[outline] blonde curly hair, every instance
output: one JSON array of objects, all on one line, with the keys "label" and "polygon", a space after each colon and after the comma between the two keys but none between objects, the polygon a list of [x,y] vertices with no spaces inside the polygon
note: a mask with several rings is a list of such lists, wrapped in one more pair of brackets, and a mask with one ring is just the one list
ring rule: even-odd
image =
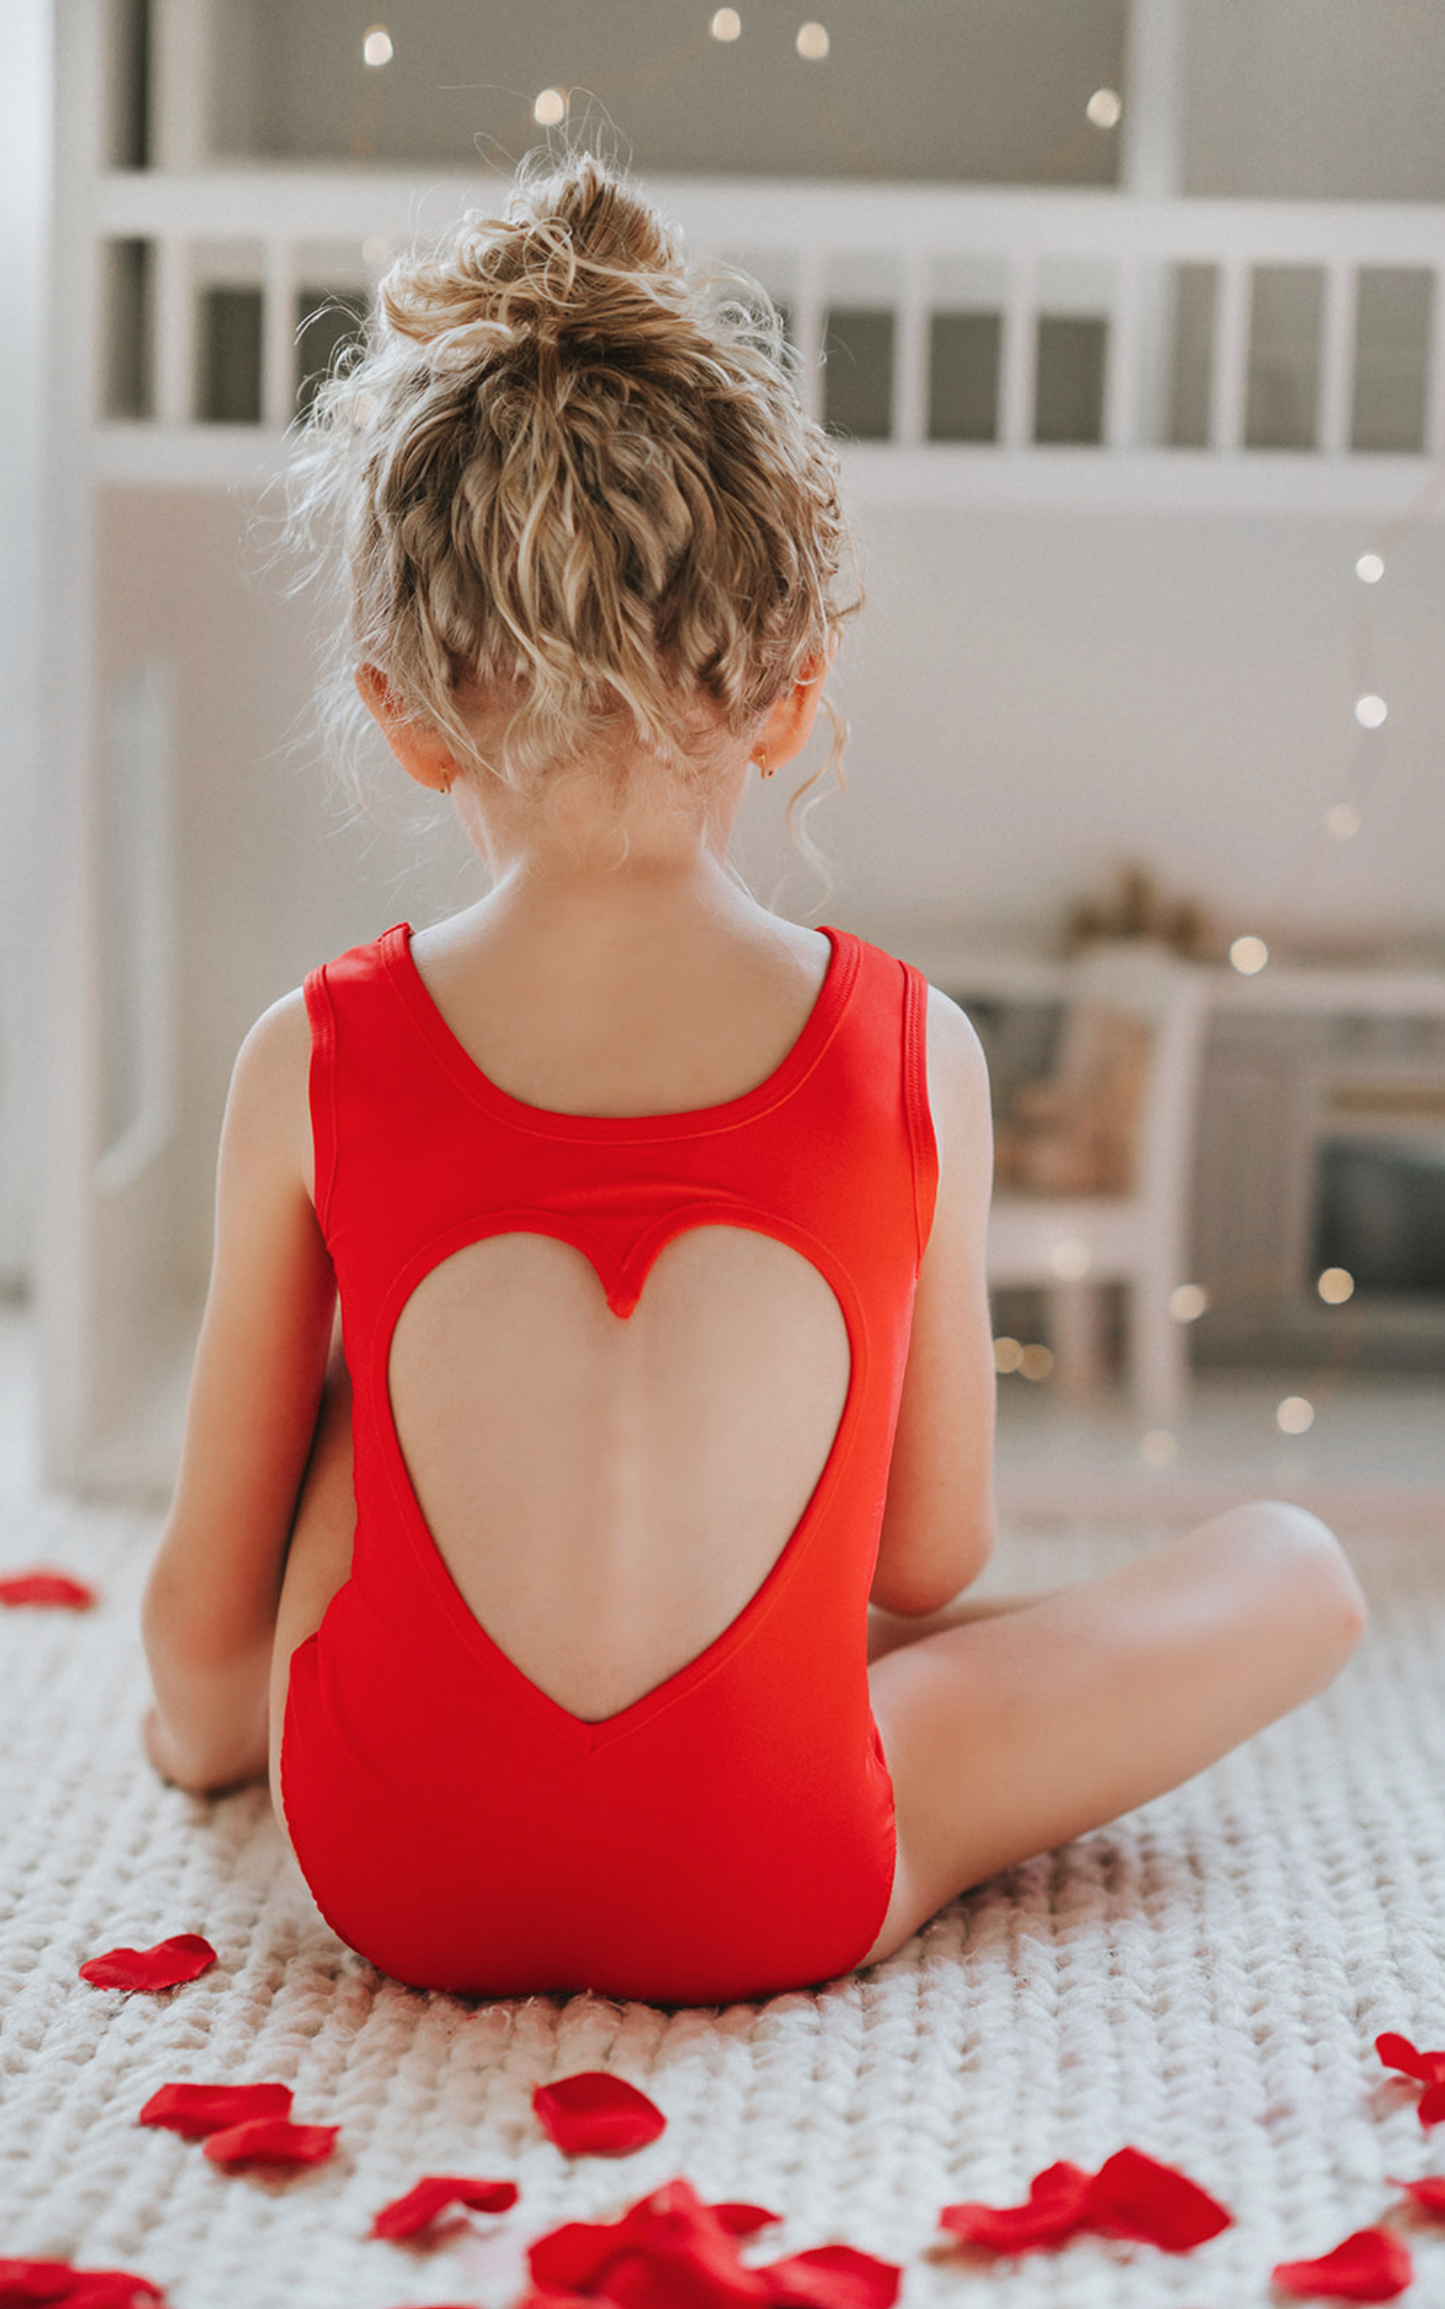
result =
[{"label": "blonde curly hair", "polygon": [[305,539],[340,524],[346,617],[335,690],[358,661],[375,665],[415,720],[438,727],[461,762],[480,760],[461,708],[468,687],[515,698],[500,756],[484,765],[526,794],[619,734],[699,776],[698,717],[744,736],[827,651],[859,600],[833,445],[800,408],[780,319],[764,292],[742,274],[688,267],[673,232],[628,180],[590,154],[555,164],[541,154],[522,167],[503,217],[470,211],[431,254],[403,256],[384,278],[365,347],[323,385],[293,467],[292,529]]}]

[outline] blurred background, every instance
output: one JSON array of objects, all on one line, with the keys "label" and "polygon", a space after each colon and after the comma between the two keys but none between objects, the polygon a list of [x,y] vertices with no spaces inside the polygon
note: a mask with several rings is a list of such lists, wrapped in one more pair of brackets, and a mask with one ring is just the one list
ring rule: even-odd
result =
[{"label": "blurred background", "polygon": [[1365,1483],[1383,1450],[1435,1486],[1445,1361],[1445,163],[1445,8],[1414,0],[700,0],[6,0],[0,124],[4,338],[0,416],[0,1271],[36,1382],[44,1479],[69,1488],[150,1494],[166,1485],[207,1266],[214,1145],[232,1055],[251,1019],[318,961],[404,916],[419,924],[480,894],[472,859],[445,822],[418,823],[381,763],[361,805],[337,792],[311,725],[313,625],[266,563],[285,433],[354,331],[397,245],[503,193],[516,159],[539,141],[582,133],[631,164],[698,253],[747,266],[783,307],[812,407],[839,437],[869,598],[835,681],[852,727],[846,786],[809,824],[834,866],[831,893],[791,848],[772,787],[751,799],[738,857],[758,895],[891,944],[968,1002],[989,1048],[1008,1167],[994,1248],[1001,1381],[1029,1467],[1065,1471],[1094,1446],[1163,1482],[1218,1456],[1209,1390],[1266,1452],[1336,1449],[1331,1481]]}]

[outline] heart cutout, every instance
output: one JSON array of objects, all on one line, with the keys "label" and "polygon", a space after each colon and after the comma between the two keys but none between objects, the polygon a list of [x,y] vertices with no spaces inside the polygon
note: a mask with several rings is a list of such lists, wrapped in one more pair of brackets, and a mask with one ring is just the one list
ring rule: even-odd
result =
[{"label": "heart cutout", "polygon": [[399,1449],[424,1522],[467,1608],[521,1673],[560,1708],[588,1723],[619,1713],[703,1654],[745,1610],[796,1531],[832,1455],[849,1387],[850,1351],[844,1314],[828,1281],[800,1252],[763,1231],[708,1223],[675,1236],[660,1251],[626,1320],[613,1313],[596,1270],[582,1250],[549,1235],[511,1232],[478,1238],[440,1261],[416,1284],[392,1331],[387,1380]]}]

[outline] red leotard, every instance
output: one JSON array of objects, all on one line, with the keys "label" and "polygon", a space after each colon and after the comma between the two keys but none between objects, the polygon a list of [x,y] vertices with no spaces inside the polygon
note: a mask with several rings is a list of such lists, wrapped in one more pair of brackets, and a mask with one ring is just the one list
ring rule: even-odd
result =
[{"label": "red leotard", "polygon": [[[799,1039],[774,1074],[747,1094],[713,1108],[621,1120],[569,1115],[526,1106],[487,1080],[452,1034],[423,986],[403,924],[309,978],[317,1210],[337,1272],[352,1385],[357,1519],[352,1574],[292,1660],[283,1746],[283,1802],[298,1859],[321,1909],[342,1937],[390,1975],[417,1986],[492,1996],[584,1988],[662,2003],[715,2003],[796,1988],[849,1970],[877,1938],[895,1866],[892,1792],[868,1698],[866,1620],[920,1259],[931,1220],[937,1167],[923,1071],[926,987],[907,966],[837,930],[825,982]],[[390,1413],[387,1360],[396,1319],[425,1274],[481,1237],[518,1232],[559,1237],[592,1261],[615,1315],[630,1314],[659,1251],[688,1227],[754,1228],[801,1253],[832,1287],[846,1323],[852,1370],[836,1437],[807,1509],[757,1593],[700,1656],[611,1718],[584,1722],[547,1697],[499,1650],[463,1600],[421,1516]]]}]

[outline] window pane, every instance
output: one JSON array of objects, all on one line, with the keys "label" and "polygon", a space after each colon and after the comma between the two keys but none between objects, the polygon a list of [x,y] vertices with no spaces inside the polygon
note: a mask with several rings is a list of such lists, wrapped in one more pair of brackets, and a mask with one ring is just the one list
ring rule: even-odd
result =
[{"label": "window pane", "polygon": [[988,442],[996,440],[1002,321],[997,311],[938,312],[931,316],[928,438],[935,441]]},{"label": "window pane", "polygon": [[839,307],[829,311],[825,328],[824,419],[829,432],[861,440],[890,438],[892,430],[894,315],[890,310]]}]

